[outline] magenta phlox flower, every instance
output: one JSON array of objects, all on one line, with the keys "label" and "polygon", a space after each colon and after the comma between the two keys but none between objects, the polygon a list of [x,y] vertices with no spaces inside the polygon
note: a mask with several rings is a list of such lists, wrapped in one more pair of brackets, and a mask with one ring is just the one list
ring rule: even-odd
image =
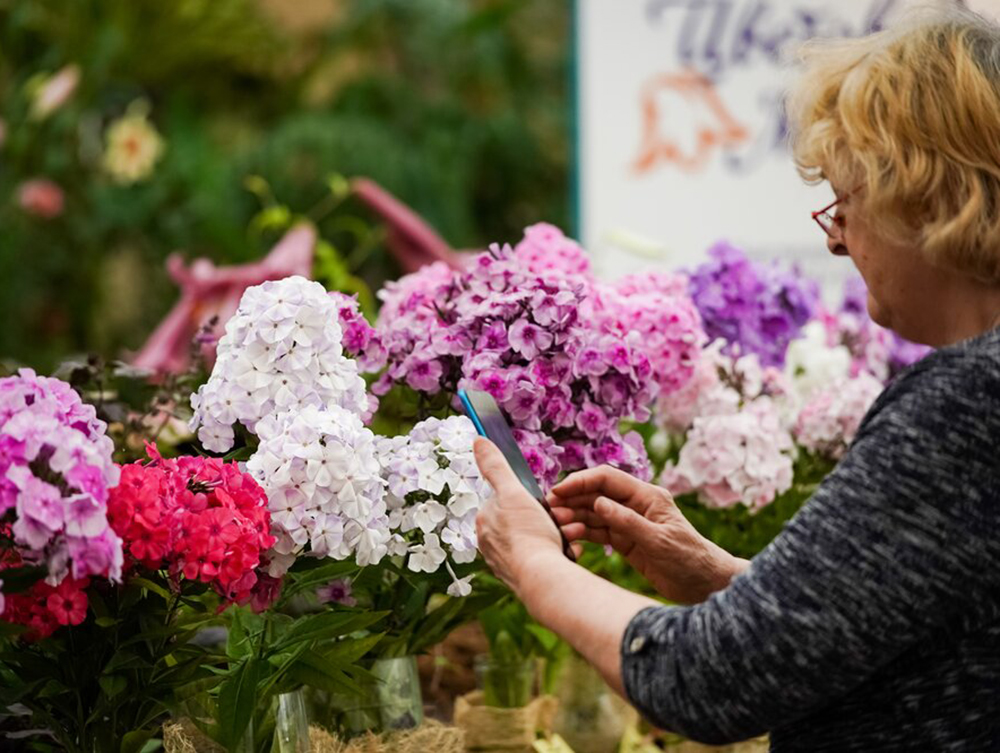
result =
[{"label": "magenta phlox flower", "polygon": [[357,602],[352,595],[352,584],[351,579],[336,579],[316,590],[316,594],[317,598],[320,603],[328,603],[339,604],[351,607],[356,606]]},{"label": "magenta phlox flower", "polygon": [[499,370],[485,370],[480,372],[473,381],[473,387],[489,393],[499,404],[503,404],[512,398],[514,390],[514,386],[511,380],[509,380],[503,371]]},{"label": "magenta phlox flower", "polygon": [[534,423],[540,424],[539,415],[539,409],[545,394],[544,389],[527,380],[519,380],[512,389],[510,397],[504,401],[504,406],[512,419],[520,424],[527,426]]},{"label": "magenta phlox flower", "polygon": [[553,335],[525,318],[518,320],[511,325],[509,332],[510,347],[528,360],[534,359],[542,352],[552,346],[554,339]]},{"label": "magenta phlox flower", "polygon": [[405,361],[403,367],[407,385],[418,391],[434,394],[440,390],[443,371],[442,364],[436,360],[430,360],[414,355]]},{"label": "magenta phlox flower", "polygon": [[[397,383],[426,394],[451,393],[461,387],[483,389],[495,397],[523,438],[522,449],[536,466],[543,484],[551,484],[562,473],[561,448],[572,442],[599,446],[601,456],[642,469],[649,464],[635,443],[624,444],[619,428],[623,421],[645,421],[659,391],[676,389],[690,378],[704,337],[696,307],[685,294],[686,279],[672,275],[652,275],[651,280],[627,278],[619,289],[593,279],[580,247],[549,226],[529,229],[516,249],[494,245],[471,261],[465,269],[443,274],[441,268],[427,268],[388,287],[376,328],[388,352],[388,366],[372,388],[380,395]],[[550,264],[544,260],[546,253],[555,255]]]},{"label": "magenta phlox flower", "polygon": [[108,489],[119,482],[119,470],[112,461],[113,445],[93,406],[84,404],[68,384],[57,379],[40,377],[29,369],[23,369],[15,376],[0,379],[0,516],[13,510],[12,534],[17,556],[24,562],[47,566],[50,581],[59,583],[71,570],[77,578],[100,574],[116,580],[120,577],[122,561],[121,541],[108,528],[107,509]]},{"label": "magenta phlox flower", "polygon": [[552,486],[557,480],[561,470],[560,457],[563,451],[547,433],[517,429],[513,434],[531,471],[544,488]]},{"label": "magenta phlox flower", "polygon": [[378,332],[368,322],[362,314],[356,297],[337,292],[330,292],[329,295],[337,307],[338,319],[342,329],[342,346],[347,355],[357,360],[362,371],[373,372],[384,368],[387,356],[386,349]]},{"label": "magenta phlox flower", "polygon": [[586,400],[576,416],[576,425],[589,439],[595,439],[600,437],[608,431],[608,420],[605,412],[590,401]]},{"label": "magenta phlox flower", "polygon": [[477,351],[489,351],[506,352],[511,346],[508,337],[507,326],[501,321],[497,321],[485,327],[476,342],[475,347]]}]

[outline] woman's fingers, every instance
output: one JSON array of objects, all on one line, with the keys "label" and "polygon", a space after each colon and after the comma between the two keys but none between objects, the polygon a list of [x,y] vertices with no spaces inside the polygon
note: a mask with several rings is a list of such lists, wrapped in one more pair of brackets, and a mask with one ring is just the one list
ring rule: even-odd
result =
[{"label": "woman's fingers", "polygon": [[552,508],[593,508],[593,502],[602,494],[597,492],[566,497],[560,496],[550,491],[546,498]]},{"label": "woman's fingers", "polygon": [[561,530],[568,540],[572,542],[579,541],[587,541],[598,544],[605,545],[611,543],[611,539],[610,532],[605,528],[598,528],[590,527],[581,522],[576,522],[561,526]]},{"label": "woman's fingers", "polygon": [[557,523],[561,526],[573,522],[576,518],[576,511],[570,508],[556,507],[552,507],[552,516]]},{"label": "woman's fingers", "polygon": [[552,490],[555,495],[562,497],[571,497],[588,494],[599,493],[617,499],[623,499],[632,495],[641,489],[643,483],[634,477],[620,470],[606,465],[577,472],[572,474],[558,484],[554,486]]},{"label": "woman's fingers", "polygon": [[553,516],[559,525],[563,525],[573,522],[582,522],[593,527],[605,527],[606,523],[601,516],[592,509],[582,508],[552,508]]},{"label": "woman's fingers", "polygon": [[638,542],[643,540],[653,524],[642,515],[627,506],[606,497],[600,497],[595,502],[594,513],[611,532]]},{"label": "woman's fingers", "polygon": [[599,491],[586,493],[570,496],[562,496],[551,493],[546,498],[553,509],[561,508],[580,509],[593,509],[596,500],[602,497],[610,498],[617,502],[630,508],[641,515],[646,516],[649,512],[659,501],[667,502],[665,491],[648,485],[643,485],[647,488],[640,489],[639,493],[624,497],[619,497]]}]

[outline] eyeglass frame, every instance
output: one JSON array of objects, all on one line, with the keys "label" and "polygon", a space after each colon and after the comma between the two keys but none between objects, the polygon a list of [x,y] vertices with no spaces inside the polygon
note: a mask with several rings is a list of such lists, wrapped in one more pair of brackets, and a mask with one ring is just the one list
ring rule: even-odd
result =
[{"label": "eyeglass frame", "polygon": [[[841,216],[830,214],[830,210],[845,201],[858,191],[863,186],[857,186],[842,197],[836,199],[829,205],[817,211],[811,213],[812,218],[821,228],[827,236],[836,241],[842,241],[844,237],[845,222],[845,218]],[[821,218],[827,218],[829,225],[825,224]],[[833,228],[837,229],[836,234]]]},{"label": "eyeglass frame", "polygon": [[842,240],[844,235],[845,218],[838,215],[830,214],[830,211],[847,199],[849,195],[836,199],[826,207],[811,213],[812,218],[821,228],[827,236],[834,240]]}]

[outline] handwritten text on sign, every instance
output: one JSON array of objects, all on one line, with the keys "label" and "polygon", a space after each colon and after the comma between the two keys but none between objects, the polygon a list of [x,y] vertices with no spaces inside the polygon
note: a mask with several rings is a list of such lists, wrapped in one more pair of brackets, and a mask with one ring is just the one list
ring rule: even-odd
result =
[{"label": "handwritten text on sign", "polygon": [[[856,36],[884,28],[912,3],[901,0],[646,0],[577,0],[579,153],[580,161],[579,204],[582,235],[604,269],[622,273],[651,263],[675,267],[697,263],[712,243],[722,237],[744,245],[755,255],[799,257],[818,274],[825,274],[822,241],[808,214],[823,204],[829,192],[804,187],[790,159],[782,99],[791,74],[782,64],[788,47],[815,37]],[[638,258],[622,251],[642,245],[647,250],[663,247],[667,259]],[[651,241],[640,244],[620,240],[626,235]]]}]

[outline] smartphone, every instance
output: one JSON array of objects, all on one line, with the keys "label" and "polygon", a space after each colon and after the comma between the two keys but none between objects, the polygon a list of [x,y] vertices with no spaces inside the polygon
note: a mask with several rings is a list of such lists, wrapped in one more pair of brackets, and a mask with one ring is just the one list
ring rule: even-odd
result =
[{"label": "smartphone", "polygon": [[476,390],[460,390],[458,395],[466,413],[480,435],[490,440],[498,447],[517,477],[532,497],[536,499],[555,523],[562,540],[564,554],[572,561],[576,561],[572,548],[555,519],[542,491],[517,444],[510,427],[493,397],[487,392]]}]

